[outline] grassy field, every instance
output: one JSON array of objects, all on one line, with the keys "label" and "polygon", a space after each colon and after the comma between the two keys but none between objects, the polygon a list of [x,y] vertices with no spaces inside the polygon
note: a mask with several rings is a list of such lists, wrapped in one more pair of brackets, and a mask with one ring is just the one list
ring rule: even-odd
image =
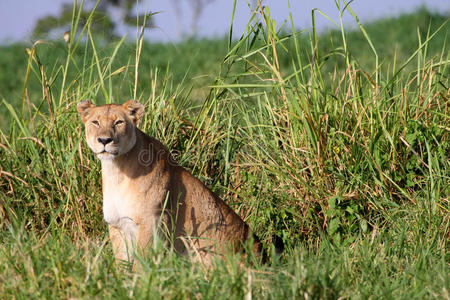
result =
[{"label": "grassy field", "polygon": [[[450,298],[449,213],[450,176],[449,169],[449,84],[448,17],[421,10],[415,13],[362,25],[359,30],[347,31],[343,27],[317,35],[314,29],[290,34],[295,26],[291,21],[285,29],[275,28],[267,13],[256,13],[244,34],[233,32],[233,39],[187,41],[174,45],[122,41],[106,42],[84,30],[82,36],[73,36],[70,44],[54,41],[31,45],[17,44],[0,47],[0,173],[0,298],[132,298],[205,299],[366,298],[399,299]],[[135,97],[148,108],[141,128],[171,148],[179,162],[225,199],[268,245],[272,233],[282,236],[287,249],[280,259],[261,266],[249,256],[243,265],[238,254],[217,261],[217,267],[209,271],[157,243],[142,259],[143,270],[134,273],[126,266],[114,264],[101,211],[100,165],[84,142],[83,127],[75,111],[76,102],[89,98],[98,103],[122,102]]]}]

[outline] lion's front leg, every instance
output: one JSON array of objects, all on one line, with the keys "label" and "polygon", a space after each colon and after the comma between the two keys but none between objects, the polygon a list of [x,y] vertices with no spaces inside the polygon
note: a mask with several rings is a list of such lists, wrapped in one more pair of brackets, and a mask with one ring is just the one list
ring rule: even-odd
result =
[{"label": "lion's front leg", "polygon": [[133,255],[135,250],[137,230],[137,226],[131,219],[127,218],[121,218],[117,225],[109,225],[110,240],[112,244],[113,250],[116,260],[127,261],[132,263],[134,259]]},{"label": "lion's front leg", "polygon": [[115,226],[109,225],[109,234],[115,258],[118,261],[128,261],[129,259],[126,249],[126,244],[123,237],[123,234],[119,228]]},{"label": "lion's front leg", "polygon": [[[151,247],[155,241],[155,238],[159,238],[160,232],[159,234],[158,223],[160,219],[160,216],[150,216],[146,218],[142,222],[138,224],[136,243],[136,249],[139,253],[139,254],[144,256],[148,254],[149,250],[149,247]],[[135,259],[133,266],[133,271],[135,271],[138,263]]]}]

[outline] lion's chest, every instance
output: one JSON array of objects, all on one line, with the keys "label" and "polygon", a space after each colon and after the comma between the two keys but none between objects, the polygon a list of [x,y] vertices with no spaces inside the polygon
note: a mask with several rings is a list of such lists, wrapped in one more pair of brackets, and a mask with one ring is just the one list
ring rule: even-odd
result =
[{"label": "lion's chest", "polygon": [[124,235],[127,242],[134,244],[136,239],[138,230],[138,226],[133,218],[133,214],[132,207],[126,193],[123,193],[120,185],[116,186],[107,186],[103,189],[103,208],[104,220],[110,225],[120,229]]},{"label": "lion's chest", "polygon": [[108,224],[113,225],[117,225],[121,218],[128,218],[132,219],[132,208],[129,199],[119,186],[105,186],[103,194],[103,213],[104,219]]},{"label": "lion's chest", "polygon": [[[127,182],[127,180],[125,180],[119,176],[115,176],[113,172],[112,174],[103,174],[103,217],[106,222],[111,225],[120,227],[121,220],[126,219],[133,221],[134,207],[133,203],[134,199],[131,196]],[[102,161],[102,172],[104,165]]]}]

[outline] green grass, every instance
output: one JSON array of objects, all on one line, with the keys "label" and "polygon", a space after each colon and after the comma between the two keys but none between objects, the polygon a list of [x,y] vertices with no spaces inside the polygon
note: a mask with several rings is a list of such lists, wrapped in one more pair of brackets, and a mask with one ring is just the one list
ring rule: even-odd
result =
[{"label": "green grass", "polygon": [[379,237],[358,240],[350,248],[339,248],[323,240],[321,248],[300,246],[292,250],[283,262],[263,267],[241,267],[236,257],[228,257],[223,261],[218,261],[216,268],[208,271],[169,251],[157,250],[143,262],[144,270],[137,273],[129,272],[126,268],[114,266],[112,253],[102,238],[75,242],[63,235],[56,240],[51,234],[39,237],[23,231],[8,231],[8,239],[4,240],[5,250],[1,252],[0,278],[3,283],[0,290],[3,296],[14,296],[18,298],[92,298],[127,298],[131,296],[138,298],[175,298],[242,299],[250,293],[255,299],[324,298],[374,298],[391,299],[410,298],[414,299],[433,298],[448,298],[449,277],[444,271],[449,267],[442,252],[434,253],[433,247],[409,241],[405,229],[393,235],[381,232]]},{"label": "green grass", "polygon": [[[113,298],[203,298],[240,299],[251,295],[255,298],[377,298],[398,299],[449,298],[449,261],[448,247],[449,225],[449,131],[448,94],[449,56],[447,48],[448,18],[422,10],[413,14],[363,25],[361,31],[347,31],[343,28],[316,36],[314,31],[289,34],[272,27],[267,16],[252,16],[261,26],[249,27],[238,40],[192,40],[176,45],[154,45],[117,41],[107,44],[84,32],[84,38],[69,45],[58,43],[29,45],[30,62],[22,56],[24,44],[0,48],[1,72],[2,119],[0,135],[0,298]],[[238,256],[231,255],[209,271],[160,246],[149,250],[150,254],[142,258],[143,269],[134,274],[125,266],[114,264],[101,211],[100,166],[84,142],[83,127],[75,111],[76,102],[90,97],[98,103],[124,101],[135,97],[148,108],[141,129],[168,145],[182,164],[225,199],[227,203],[245,219],[266,244],[274,232],[284,239],[286,250],[281,259],[262,266],[257,263],[241,264]]]}]

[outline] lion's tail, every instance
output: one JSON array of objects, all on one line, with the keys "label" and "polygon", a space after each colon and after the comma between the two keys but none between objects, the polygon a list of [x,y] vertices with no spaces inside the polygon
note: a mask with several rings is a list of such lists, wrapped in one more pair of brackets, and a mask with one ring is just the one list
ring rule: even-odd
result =
[{"label": "lion's tail", "polygon": [[[261,257],[262,263],[267,263],[269,258],[268,249],[265,247],[263,247],[261,242],[259,238],[254,234],[253,235],[253,252],[259,256]],[[275,257],[280,257],[283,252],[285,247],[282,238],[276,235],[272,235],[272,244],[274,248],[275,252]],[[269,245],[269,250],[271,246],[272,245]]]},{"label": "lion's tail", "polygon": [[274,245],[275,251],[276,256],[281,256],[285,248],[285,246],[282,238],[276,235],[273,235],[272,238],[272,244]]}]

